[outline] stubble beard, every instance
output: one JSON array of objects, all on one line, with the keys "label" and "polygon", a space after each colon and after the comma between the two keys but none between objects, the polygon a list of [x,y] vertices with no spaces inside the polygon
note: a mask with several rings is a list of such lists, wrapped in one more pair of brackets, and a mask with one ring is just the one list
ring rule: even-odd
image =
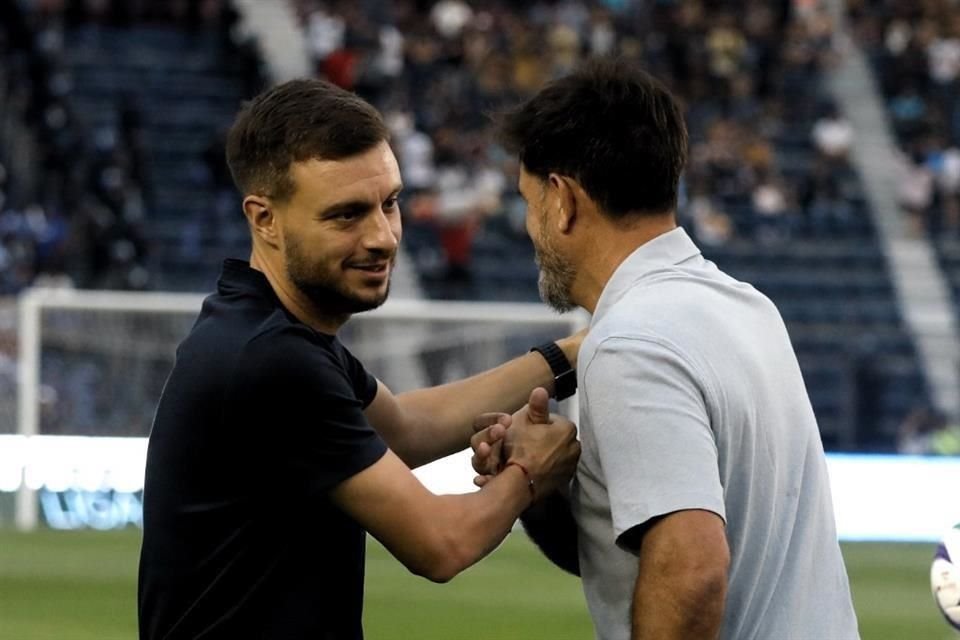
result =
[{"label": "stubble beard", "polygon": [[383,293],[373,298],[358,296],[345,287],[334,275],[319,267],[310,265],[301,249],[300,242],[291,238],[287,238],[287,249],[286,268],[291,282],[321,313],[339,316],[346,316],[378,308],[387,300],[391,284],[390,279],[395,263],[395,258],[391,258],[387,286]]},{"label": "stubble beard", "polygon": [[535,249],[535,259],[539,269],[538,287],[541,300],[559,313],[564,313],[576,308],[577,304],[571,299],[571,291],[576,272],[572,264],[561,256],[554,248],[547,235],[545,227],[541,226],[538,241],[534,243]]}]

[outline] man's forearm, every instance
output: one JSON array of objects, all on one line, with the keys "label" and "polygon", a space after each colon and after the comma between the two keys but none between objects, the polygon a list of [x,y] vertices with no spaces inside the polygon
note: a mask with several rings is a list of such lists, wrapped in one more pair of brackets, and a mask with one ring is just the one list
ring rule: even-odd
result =
[{"label": "man's forearm", "polygon": [[[533,388],[540,386],[553,393],[553,374],[543,357],[536,352],[525,354],[504,364],[462,380],[434,387],[406,392],[396,395],[404,414],[415,424],[404,430],[402,438],[406,439],[404,450],[410,452],[404,459],[413,457],[419,465],[465,449],[473,433],[473,421],[478,415],[488,412],[513,413],[526,403]],[[573,364],[576,360],[576,350],[579,345],[565,339],[557,342]]]},{"label": "man's forearm", "polygon": [[526,475],[516,464],[510,466],[480,491],[461,495],[435,495],[424,488],[399,458],[390,450],[379,461],[335,487],[330,494],[334,503],[378,540],[412,572],[438,582],[447,581],[490,551],[507,535],[519,514],[530,505],[532,500]]},{"label": "man's forearm", "polygon": [[[414,545],[414,554],[420,557],[420,571],[410,564],[410,569],[433,581],[445,582],[493,551],[510,531],[523,504],[527,503],[529,496],[525,494],[525,478],[515,467],[511,468],[480,491],[461,495],[442,495],[435,498],[442,507],[437,510],[438,517],[433,521],[431,543]],[[524,490],[518,493],[516,488],[519,483]]]},{"label": "man's forearm", "polygon": [[568,500],[556,491],[529,508],[521,515],[521,521],[526,532],[546,557],[563,570],[578,576],[580,575],[578,548],[578,536],[577,527]]}]

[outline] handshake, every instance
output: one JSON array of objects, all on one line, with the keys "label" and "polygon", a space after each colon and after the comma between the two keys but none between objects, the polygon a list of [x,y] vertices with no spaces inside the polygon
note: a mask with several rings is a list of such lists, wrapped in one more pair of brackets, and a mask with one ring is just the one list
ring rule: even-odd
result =
[{"label": "handshake", "polygon": [[473,452],[472,465],[478,475],[473,482],[481,487],[508,465],[515,464],[527,474],[534,501],[539,499],[568,484],[576,468],[580,453],[580,445],[576,437],[576,425],[563,416],[549,413],[549,397],[546,390],[538,387],[531,392],[528,404],[512,415],[504,413],[488,413],[480,415],[474,422],[475,435],[470,439]]}]

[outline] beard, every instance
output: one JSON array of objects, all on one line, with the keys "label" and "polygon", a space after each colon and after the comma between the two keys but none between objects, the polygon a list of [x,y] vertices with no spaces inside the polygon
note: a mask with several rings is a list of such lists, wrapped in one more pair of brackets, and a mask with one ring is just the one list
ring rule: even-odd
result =
[{"label": "beard", "polygon": [[534,243],[536,262],[539,268],[538,286],[541,299],[549,306],[561,314],[573,309],[578,305],[571,299],[571,291],[576,271],[572,264],[557,251],[548,237],[544,222],[540,228],[537,240]]},{"label": "beard", "polygon": [[[381,294],[361,296],[346,287],[342,279],[320,266],[312,265],[303,252],[301,242],[289,235],[286,239],[287,250],[286,267],[291,282],[321,312],[332,315],[349,315],[374,309],[382,305],[388,298],[390,283],[388,274],[387,288]],[[392,274],[395,260],[391,259],[390,270]]]}]

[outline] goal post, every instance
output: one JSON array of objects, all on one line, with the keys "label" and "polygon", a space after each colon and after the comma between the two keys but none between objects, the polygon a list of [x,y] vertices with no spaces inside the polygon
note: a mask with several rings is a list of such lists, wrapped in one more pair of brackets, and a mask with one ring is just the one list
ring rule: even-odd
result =
[{"label": "goal post", "polygon": [[[31,456],[23,453],[20,464],[22,477],[15,501],[15,526],[21,530],[32,530],[38,525],[39,507],[34,482],[30,481],[31,468],[48,467],[41,458],[54,457],[59,445],[69,449],[73,444],[68,439],[80,435],[96,438],[106,436],[95,433],[76,434],[68,423],[58,425],[51,437],[66,438],[58,443],[41,434],[41,398],[44,382],[41,375],[45,337],[52,333],[63,342],[86,343],[110,337],[109,327],[93,322],[62,322],[53,332],[44,330],[44,317],[51,312],[101,315],[108,314],[154,314],[169,317],[178,317],[184,322],[198,313],[203,295],[149,292],[102,291],[59,288],[34,288],[23,291],[18,299],[18,367],[17,404],[17,434],[23,438],[46,438],[46,447],[28,447],[25,440],[21,440],[20,451],[35,453]],[[172,365],[173,351],[168,355]]]},{"label": "goal post", "polygon": [[[13,518],[18,529],[29,530],[39,526],[42,506],[55,502],[48,493],[73,488],[90,492],[98,488],[114,491],[112,479],[123,478],[124,491],[131,491],[131,476],[139,472],[141,490],[145,441],[162,386],[174,362],[176,347],[189,331],[201,307],[204,294],[101,291],[65,289],[29,289],[18,298],[18,369],[16,434],[0,435],[9,441],[3,461],[8,470],[0,480],[0,492],[18,481]],[[396,392],[443,383],[481,371],[526,351],[532,345],[564,336],[586,326],[590,318],[582,312],[559,315],[541,304],[392,299],[375,311],[355,315],[341,330],[340,338],[374,375]],[[419,477],[434,490],[451,489],[450,469],[465,462],[462,455],[416,470]],[[561,404],[563,414],[577,415],[575,396]],[[465,491],[462,476],[452,488]],[[90,510],[104,509],[94,499]]]}]

